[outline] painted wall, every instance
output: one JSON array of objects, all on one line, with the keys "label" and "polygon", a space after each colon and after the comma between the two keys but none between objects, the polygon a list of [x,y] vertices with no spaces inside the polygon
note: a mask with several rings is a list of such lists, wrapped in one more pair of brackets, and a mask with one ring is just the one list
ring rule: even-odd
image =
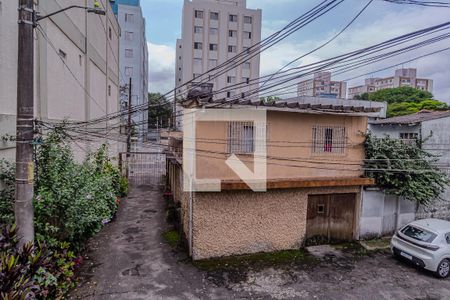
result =
[{"label": "painted wall", "polygon": [[[268,179],[307,178],[328,178],[359,177],[363,175],[361,165],[364,158],[364,152],[363,143],[365,138],[363,134],[367,127],[367,118],[359,116],[348,116],[325,114],[309,114],[293,112],[285,112],[269,111],[267,117],[267,153],[268,157],[267,174]],[[227,122],[197,122],[196,133],[197,142],[196,165],[196,174],[198,179],[209,179],[238,180],[237,175],[224,163],[228,159],[227,148]],[[346,136],[347,146],[343,154],[326,153],[322,154],[314,154],[312,148],[312,128],[317,125],[332,126],[343,126],[346,130]],[[253,155],[237,155],[241,160],[247,163],[248,168],[252,169]]]}]

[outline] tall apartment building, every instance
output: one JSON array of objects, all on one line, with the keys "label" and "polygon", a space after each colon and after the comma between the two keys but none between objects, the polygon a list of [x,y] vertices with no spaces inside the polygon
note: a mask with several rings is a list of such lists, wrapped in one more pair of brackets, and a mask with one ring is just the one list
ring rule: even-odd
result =
[{"label": "tall apartment building", "polygon": [[319,72],[315,73],[313,79],[302,81],[298,84],[298,96],[320,97],[331,98],[336,98],[345,99],[347,86],[345,82],[339,81],[331,81],[331,72]]},{"label": "tall apartment building", "polygon": [[[187,87],[179,87],[197,77],[199,81],[208,80],[200,75],[230,59],[261,41],[261,29],[262,11],[258,9],[247,9],[245,0],[184,0],[182,19],[182,37],[177,40],[176,63],[176,73],[175,84],[177,88],[177,98],[181,99],[186,96]],[[252,79],[260,77],[260,58],[258,54],[253,58],[209,82],[213,84],[213,91],[217,91],[239,83],[245,83],[242,87],[216,94],[215,98],[228,98],[236,96],[244,96],[251,88],[248,84]],[[182,118],[177,118],[178,126]]]},{"label": "tall apartment building", "polygon": [[[132,78],[132,91],[131,102],[132,106],[141,105],[145,105],[148,101],[148,50],[146,38],[146,21],[143,15],[139,0],[110,0],[121,29],[120,44],[120,82],[121,86],[125,86],[129,84],[129,79]],[[146,110],[132,114],[132,123],[137,124],[135,128],[138,132],[139,138],[141,139],[147,136],[148,128],[148,112]],[[121,105],[122,109],[127,109],[128,105],[128,93],[126,92],[121,95]]]},{"label": "tall apartment building", "polygon": [[[34,117],[42,121],[61,121],[65,119],[72,121],[86,121],[119,111],[119,26],[108,0],[99,0],[101,6],[106,12],[106,16],[91,14],[85,10],[75,8],[40,21],[40,26],[35,30],[34,93]],[[15,135],[17,92],[18,38],[18,1],[0,0],[0,9],[0,136]],[[72,1],[46,0],[37,2],[35,9],[43,15],[57,11],[72,4],[93,6],[93,1]],[[83,147],[73,146],[77,160],[82,158],[86,155],[82,149],[95,149],[99,143],[110,142],[112,155],[124,150],[123,144],[112,142],[106,135],[104,139],[99,139],[94,143],[79,142]],[[0,140],[0,158],[15,159],[15,142]],[[106,128],[113,125],[115,122],[101,122],[95,126]],[[116,132],[111,130],[111,135],[116,136]]]},{"label": "tall apartment building", "polygon": [[433,80],[427,79],[417,78],[417,69],[413,68],[405,68],[401,69],[396,69],[394,76],[389,77],[385,78],[374,78],[366,79],[364,85],[349,88],[349,94],[348,92],[349,99],[354,99],[354,97],[365,93],[375,92],[376,91],[389,88],[396,88],[404,86],[407,86],[430,92],[432,93],[433,89]]}]

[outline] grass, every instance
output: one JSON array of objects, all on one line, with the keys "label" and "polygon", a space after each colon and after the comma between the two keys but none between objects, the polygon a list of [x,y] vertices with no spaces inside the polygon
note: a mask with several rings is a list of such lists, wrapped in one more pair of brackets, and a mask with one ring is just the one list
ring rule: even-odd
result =
[{"label": "grass", "polygon": [[264,267],[285,265],[295,263],[303,263],[310,262],[314,259],[304,250],[301,249],[297,250],[291,250],[263,253],[249,254],[247,255],[233,256],[213,259],[196,261],[192,263],[200,269],[206,271],[228,270],[243,267]]},{"label": "grass", "polygon": [[361,241],[360,243],[364,246],[370,250],[387,249],[388,249],[390,244],[390,240],[388,239],[372,239],[374,240]]},{"label": "grass", "polygon": [[180,236],[178,232],[174,230],[170,230],[163,233],[162,235],[166,242],[172,247],[177,247],[180,241]]}]

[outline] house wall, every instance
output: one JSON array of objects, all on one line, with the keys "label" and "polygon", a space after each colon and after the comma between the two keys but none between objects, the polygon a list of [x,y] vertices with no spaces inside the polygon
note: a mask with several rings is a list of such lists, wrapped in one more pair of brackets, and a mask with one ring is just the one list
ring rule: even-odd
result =
[{"label": "house wall", "polygon": [[[357,193],[357,205],[360,205],[360,187],[339,188],[291,189],[271,190],[265,193],[255,193],[251,191],[224,191],[220,193],[195,193],[193,209],[193,260],[224,256],[237,255],[249,253],[266,252],[293,249],[297,249],[302,246],[306,232],[307,209],[308,195],[316,194],[347,193]],[[355,227],[355,238],[359,229]]]},{"label": "house wall", "polygon": [[[359,177],[363,175],[361,164],[364,158],[364,133],[367,127],[367,118],[358,116],[348,116],[324,114],[306,114],[291,112],[268,111],[267,118],[267,153],[268,157],[267,172],[267,179],[308,178],[332,178]],[[196,147],[196,175],[198,179],[210,179],[237,180],[240,178],[224,163],[228,157],[227,150],[227,127],[226,122],[205,122],[197,122],[196,133],[198,141]],[[312,128],[317,125],[342,126],[346,128],[347,146],[344,155],[328,153],[318,155],[313,153],[312,146]],[[251,170],[253,155],[237,155]]]},{"label": "house wall", "polygon": [[[105,16],[90,14],[81,9],[72,9],[41,21],[39,27],[45,34],[52,45],[50,45],[39,31],[35,30],[35,63],[34,67],[35,77],[35,118],[44,121],[60,121],[67,119],[74,121],[86,121],[99,116],[119,111],[118,98],[119,82],[118,78],[119,26],[107,0],[101,0],[99,5],[108,12]],[[15,135],[15,123],[17,92],[17,57],[18,37],[17,14],[18,0],[12,1],[1,1],[0,12],[0,74],[0,135]],[[67,6],[67,1],[59,0],[36,1],[36,10],[44,14],[55,11]],[[97,143],[80,142],[72,148],[77,159],[81,160],[86,155],[85,151],[95,150]],[[15,143],[0,143],[0,158],[15,159]],[[93,6],[94,0],[74,0],[69,4]],[[111,149],[115,156],[122,146],[114,142]],[[61,49],[66,55],[63,62],[59,53]],[[107,138],[98,139],[98,143],[108,142]],[[104,127],[116,122],[96,124]],[[112,32],[112,38],[108,38],[108,27]],[[111,94],[107,93],[110,88]]]}]

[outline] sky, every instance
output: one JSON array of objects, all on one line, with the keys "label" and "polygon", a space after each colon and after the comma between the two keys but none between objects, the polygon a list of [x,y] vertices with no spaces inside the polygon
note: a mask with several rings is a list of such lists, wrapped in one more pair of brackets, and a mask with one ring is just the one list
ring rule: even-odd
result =
[{"label": "sky", "polygon": [[[329,45],[299,61],[297,65],[305,64],[322,60],[378,43],[403,34],[449,21],[450,8],[425,8],[421,6],[392,4],[381,0],[373,0],[367,10],[341,35]],[[181,17],[183,0],[141,0],[141,4],[146,21],[147,38],[149,51],[149,91],[165,93],[173,89],[175,81],[175,40],[181,36]],[[273,73],[290,61],[324,43],[348,24],[369,0],[346,0],[339,6],[289,37],[261,55],[261,75]],[[335,76],[333,80],[345,80],[355,77],[359,77],[348,82],[349,87],[362,84],[365,78],[391,76],[397,67],[418,68],[418,77],[434,79],[434,98],[450,103],[450,51],[423,58],[383,71],[377,71],[394,64],[413,59],[415,57],[450,46],[450,40],[443,40],[437,44],[382,62],[344,74]],[[262,9],[262,39],[278,30],[322,1],[316,0],[247,0],[247,8]]]}]

